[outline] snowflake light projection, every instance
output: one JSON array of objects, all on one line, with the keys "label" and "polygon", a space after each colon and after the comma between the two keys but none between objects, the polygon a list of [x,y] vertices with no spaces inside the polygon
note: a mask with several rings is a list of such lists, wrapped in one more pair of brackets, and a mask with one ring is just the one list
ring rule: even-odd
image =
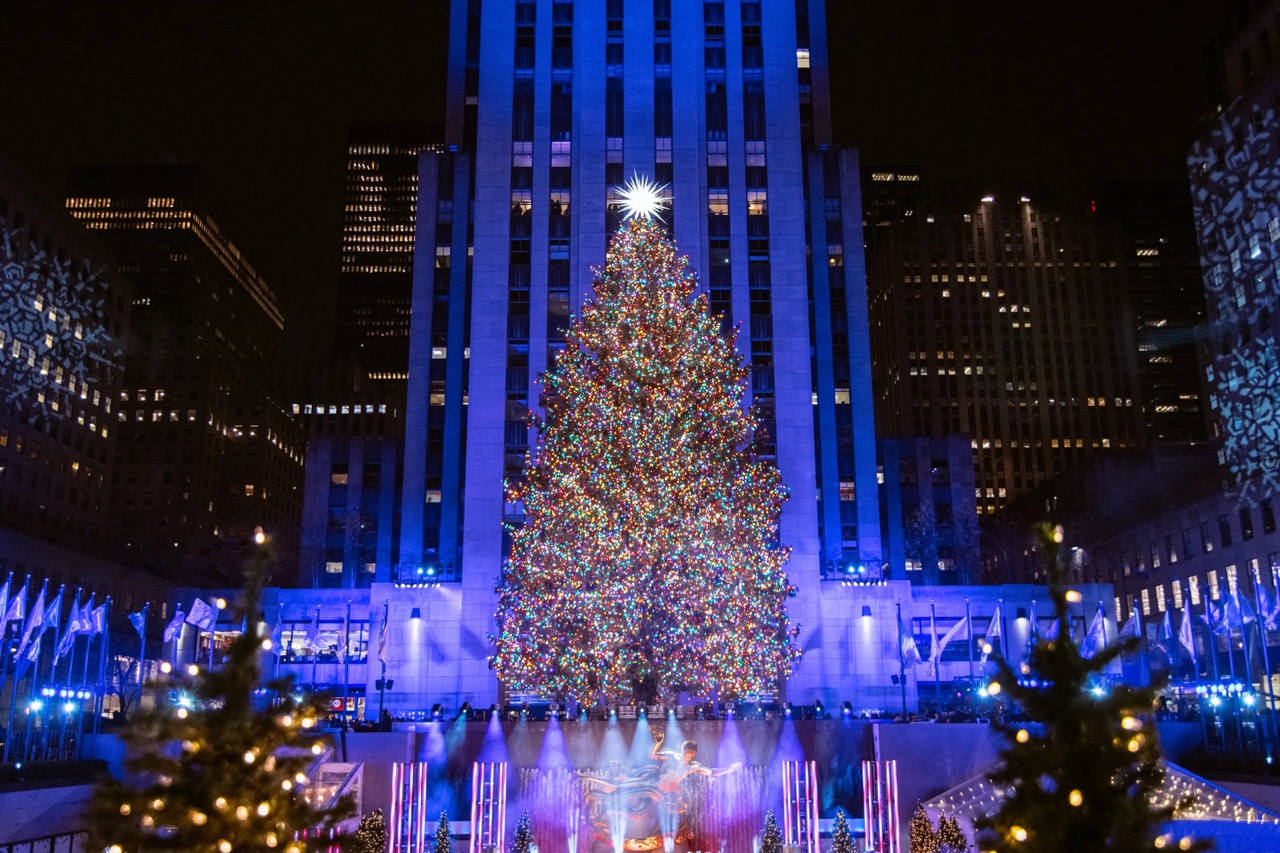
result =
[{"label": "snowflake light projection", "polygon": [[1275,337],[1256,340],[1217,361],[1217,370],[1221,372],[1216,393],[1216,401],[1223,432],[1222,452],[1225,463],[1243,478],[1239,486],[1241,498],[1251,502],[1261,501],[1280,490],[1280,365]]},{"label": "snowflake light projection", "polygon": [[66,413],[71,396],[87,397],[98,378],[101,364],[111,365],[115,351],[104,323],[106,284],[105,267],[96,267],[89,260],[73,261],[48,252],[30,240],[25,229],[13,228],[0,218],[0,395],[4,400],[56,418]]},{"label": "snowflake light projection", "polygon": [[1221,462],[1236,480],[1239,499],[1252,504],[1280,493],[1280,368],[1276,335],[1271,321],[1280,287],[1280,152],[1280,115],[1271,107],[1259,111],[1229,110],[1221,114],[1205,139],[1195,144],[1188,159],[1209,314],[1206,330],[1211,360],[1207,366]]}]

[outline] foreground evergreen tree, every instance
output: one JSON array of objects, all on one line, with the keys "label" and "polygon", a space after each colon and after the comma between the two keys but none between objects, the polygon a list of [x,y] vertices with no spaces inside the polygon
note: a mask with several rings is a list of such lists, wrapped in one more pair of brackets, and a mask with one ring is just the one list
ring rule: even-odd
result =
[{"label": "foreground evergreen tree", "polygon": [[442,812],[439,820],[434,842],[433,853],[452,853],[452,841],[449,823],[446,812]]},{"label": "foreground evergreen tree", "polygon": [[909,823],[909,853],[939,853],[940,843],[939,837],[922,804],[918,804],[916,809]]},{"label": "foreground evergreen tree", "polygon": [[522,813],[517,825],[516,831],[512,847],[512,853],[531,853],[531,849],[534,844],[534,840],[529,815],[527,811]]},{"label": "foreground evergreen tree", "polygon": [[[1109,663],[1137,646],[1135,637],[1111,643],[1091,657],[1085,657],[1064,626],[1055,639],[1039,641],[1021,674],[1034,677],[1037,687],[1021,686],[1008,661],[998,659],[997,689],[1043,727],[1042,733],[1003,723],[1000,728],[1009,740],[1001,755],[1002,765],[991,777],[992,783],[1010,790],[997,813],[978,822],[981,847],[1005,853],[1091,851],[1141,851],[1169,845],[1170,838],[1160,840],[1162,824],[1173,816],[1176,806],[1156,807],[1149,799],[1162,783],[1158,737],[1151,713],[1158,691],[1156,686],[1140,688],[1116,685],[1098,697],[1090,689],[1101,682]],[[1063,535],[1046,527],[1040,536],[1048,564],[1050,595],[1059,626],[1069,625],[1068,593],[1059,563],[1058,547]],[[1206,849],[1206,845],[1174,839],[1173,849]]]},{"label": "foreground evergreen tree", "polygon": [[758,853],[783,853],[783,839],[774,812],[771,810],[766,813],[765,824]]},{"label": "foreground evergreen tree", "polygon": [[848,825],[844,809],[838,809],[834,820],[832,832],[832,845],[830,853],[856,853],[853,841]]},{"label": "foreground evergreen tree", "polygon": [[362,817],[355,835],[351,853],[387,853],[389,840],[389,835],[381,808],[375,811]]},{"label": "foreground evergreen tree", "polygon": [[120,735],[126,747],[126,779],[100,782],[90,805],[88,849],[130,853],[171,850],[187,853],[300,853],[328,846],[322,839],[294,840],[295,833],[308,828],[327,830],[353,812],[348,800],[331,809],[314,808],[306,801],[307,770],[325,746],[310,731],[326,710],[322,696],[296,701],[288,679],[270,683],[265,697],[255,697],[260,675],[259,658],[266,635],[259,611],[263,578],[269,562],[265,546],[261,545],[247,572],[247,583],[239,610],[255,628],[234,639],[227,660],[212,672],[201,669],[196,677],[178,677],[158,686],[164,691],[186,691],[191,700],[136,713]]},{"label": "foreground evergreen tree", "polygon": [[525,482],[508,484],[508,501],[523,503],[526,524],[516,530],[500,596],[494,667],[511,687],[582,701],[668,698],[678,691],[726,697],[770,689],[791,671],[797,657],[785,610],[785,599],[794,592],[783,570],[790,551],[775,544],[785,490],[776,467],[758,456],[754,444],[757,419],[742,408],[747,372],[717,319],[708,316],[705,296],[695,296],[696,280],[657,222],[639,217],[626,222],[614,237],[593,298],[567,332],[568,344],[545,379],[538,439]]}]

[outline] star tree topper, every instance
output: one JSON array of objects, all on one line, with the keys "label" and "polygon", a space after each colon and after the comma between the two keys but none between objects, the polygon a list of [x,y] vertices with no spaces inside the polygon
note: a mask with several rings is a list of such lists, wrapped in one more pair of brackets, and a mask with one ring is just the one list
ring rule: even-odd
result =
[{"label": "star tree topper", "polygon": [[620,201],[624,219],[638,218],[662,220],[661,211],[670,205],[670,196],[664,192],[670,186],[666,184],[659,184],[647,176],[641,176],[637,173],[633,173],[633,177],[626,183],[620,192]]}]

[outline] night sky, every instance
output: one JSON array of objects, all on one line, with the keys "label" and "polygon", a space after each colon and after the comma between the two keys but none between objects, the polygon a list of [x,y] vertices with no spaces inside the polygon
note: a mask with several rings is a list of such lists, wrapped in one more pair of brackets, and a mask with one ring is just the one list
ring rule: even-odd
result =
[{"label": "night sky", "polygon": [[[337,278],[345,142],[348,123],[387,120],[439,121],[442,117],[447,1],[395,0],[373,4],[302,3],[297,0],[203,3],[149,2],[122,3],[0,3],[0,78],[5,81],[0,118],[0,148],[54,197],[61,198],[69,164],[152,161],[164,157],[200,163],[218,185],[227,228],[280,294],[297,343],[328,344],[332,297]],[[1086,186],[1102,179],[1182,177],[1182,160],[1206,107],[1202,56],[1221,14],[1215,0],[1171,0],[1158,4],[1123,0],[938,2],[832,0],[829,10],[836,140],[862,149],[864,161],[917,165],[927,177],[974,176]]]}]

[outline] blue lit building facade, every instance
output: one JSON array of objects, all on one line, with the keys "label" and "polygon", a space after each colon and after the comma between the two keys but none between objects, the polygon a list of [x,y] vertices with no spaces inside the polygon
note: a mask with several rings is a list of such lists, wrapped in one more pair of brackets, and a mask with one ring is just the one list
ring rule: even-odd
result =
[{"label": "blue lit building facade", "polygon": [[[618,192],[634,172],[670,185],[669,231],[699,274],[713,310],[742,329],[739,339],[751,369],[749,400],[759,407],[777,464],[792,494],[782,518],[781,541],[794,549],[789,571],[799,590],[791,611],[803,646],[814,648],[786,689],[797,701],[812,701],[848,667],[833,644],[822,651],[823,628],[853,617],[820,594],[824,583],[855,567],[873,576],[882,568],[857,153],[831,147],[824,3],[745,0],[683,4],[669,0],[457,0],[451,5],[446,151],[421,155],[398,562],[380,570],[378,581],[398,584],[394,597],[414,596],[432,635],[430,660],[399,676],[407,689],[484,704],[499,698],[499,687],[487,663],[504,551],[503,524],[520,524],[519,507],[504,503],[503,480],[519,479],[532,441],[526,415],[538,402],[538,376],[552,365],[572,316],[591,294],[592,265],[602,264],[609,236],[619,223]],[[374,584],[372,603],[391,596]]]}]

